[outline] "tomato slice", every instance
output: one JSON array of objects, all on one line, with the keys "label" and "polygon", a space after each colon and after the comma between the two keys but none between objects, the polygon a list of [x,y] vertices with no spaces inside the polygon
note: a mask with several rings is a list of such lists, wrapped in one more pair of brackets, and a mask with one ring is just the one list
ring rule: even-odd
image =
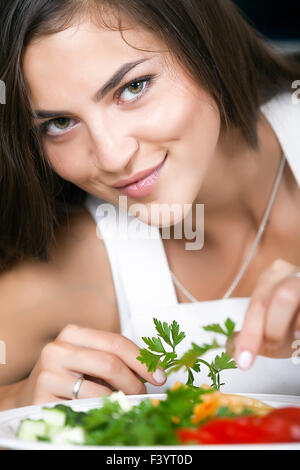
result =
[{"label": "tomato slice", "polygon": [[283,419],[292,421],[294,423],[300,423],[300,406],[299,408],[295,407],[283,407],[285,408],[280,408],[272,410],[267,416],[275,416],[282,417]]},{"label": "tomato slice", "polygon": [[276,433],[281,442],[285,442],[300,441],[300,408],[285,407],[287,408],[283,408],[274,410],[264,417],[261,427],[266,430],[270,432]]},{"label": "tomato slice", "polygon": [[[267,430],[263,430],[259,426],[261,423],[261,419],[257,417],[243,417],[239,418],[217,418],[212,420],[195,430],[193,437],[193,440],[203,444],[222,444],[245,443],[249,443],[270,442],[272,436]],[[189,436],[186,432],[183,435],[179,433],[179,438],[182,442],[183,437],[186,443]]]},{"label": "tomato slice", "polygon": [[288,407],[274,410],[262,417],[254,416],[246,416],[234,418],[214,418],[196,429],[179,429],[177,435],[181,443],[194,442],[202,444],[220,444],[265,443],[285,442],[300,441],[300,408],[296,408]]}]

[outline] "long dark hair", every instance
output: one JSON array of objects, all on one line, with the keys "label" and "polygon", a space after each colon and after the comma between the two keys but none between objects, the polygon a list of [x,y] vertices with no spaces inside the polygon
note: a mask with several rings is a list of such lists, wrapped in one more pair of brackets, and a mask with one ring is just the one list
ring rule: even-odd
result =
[{"label": "long dark hair", "polygon": [[[39,135],[32,125],[32,113],[22,67],[24,50],[33,39],[65,29],[79,16],[87,13],[103,27],[122,31],[122,20],[124,16],[157,35],[163,40],[171,53],[199,86],[204,87],[214,98],[219,108],[223,128],[238,127],[248,144],[253,147],[257,147],[257,123],[259,106],[281,92],[291,89],[292,82],[300,77],[299,54],[284,56],[274,51],[263,36],[250,26],[231,0],[10,0],[0,0],[0,79],[6,83],[6,105],[0,105],[0,267],[4,269],[17,261],[28,257],[47,260],[50,247],[54,240],[56,228],[65,221],[70,211],[84,204],[85,193],[71,183],[63,180],[51,169],[43,150]],[[116,21],[106,22],[113,17]]]}]

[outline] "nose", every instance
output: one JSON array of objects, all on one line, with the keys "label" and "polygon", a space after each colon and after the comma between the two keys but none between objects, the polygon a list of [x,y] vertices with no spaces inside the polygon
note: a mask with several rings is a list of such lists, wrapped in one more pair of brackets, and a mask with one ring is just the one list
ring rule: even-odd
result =
[{"label": "nose", "polygon": [[138,140],[132,135],[132,129],[129,127],[131,123],[122,123],[119,119],[117,123],[112,121],[101,119],[97,119],[89,129],[91,140],[90,154],[93,156],[95,166],[102,171],[120,173],[128,166],[133,159],[139,148]]}]

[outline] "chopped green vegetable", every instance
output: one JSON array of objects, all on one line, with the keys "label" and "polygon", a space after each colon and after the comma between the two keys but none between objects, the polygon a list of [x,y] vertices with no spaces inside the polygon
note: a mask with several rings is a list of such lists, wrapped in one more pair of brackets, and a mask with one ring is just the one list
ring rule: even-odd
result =
[{"label": "chopped green vegetable", "polygon": [[225,406],[224,407],[220,407],[217,411],[215,417],[235,417],[251,415],[255,414],[253,412],[253,411],[247,408],[245,408],[239,413],[233,412],[229,407]]},{"label": "chopped green vegetable", "polygon": [[[103,406],[86,412],[77,412],[62,404],[67,415],[72,416],[73,425],[67,424],[60,426],[50,425],[51,433],[49,433],[49,426],[44,420],[25,420],[21,422],[17,434],[20,439],[49,442],[59,446],[64,444],[103,446],[141,446],[164,445],[178,445],[177,430],[181,428],[195,428],[193,420],[195,406],[203,402],[202,395],[214,392],[213,388],[206,389],[199,387],[181,385],[175,389],[167,390],[166,398],[158,402],[149,398],[143,399],[136,407],[130,404],[123,392],[116,392],[107,397],[103,397]],[[215,417],[230,417],[253,414],[252,410],[245,408],[237,414],[225,405],[216,410]],[[46,411],[55,413],[61,405],[57,405]],[[210,416],[201,421],[197,421],[196,427],[207,421]],[[76,424],[81,421],[81,425]]]},{"label": "chopped green vegetable", "polygon": [[66,423],[67,414],[65,410],[58,408],[43,408],[42,411],[42,418],[48,425],[59,426],[64,426]]},{"label": "chopped green vegetable", "polygon": [[[51,425],[51,431],[50,435],[48,424],[42,420],[37,421],[29,420],[29,428],[24,429],[24,421],[19,430],[24,431],[20,438],[34,440],[50,442],[57,445],[69,444],[98,445],[179,445],[175,431],[180,426],[191,426],[191,418],[195,405],[201,402],[201,394],[212,393],[212,389],[203,389],[199,387],[191,387],[181,386],[174,390],[167,390],[166,399],[156,404],[147,398],[141,401],[138,405],[129,407],[125,406],[127,401],[126,396],[121,392],[117,392],[107,397],[103,397],[103,408],[92,409],[86,412],[76,412],[64,405],[57,405],[52,408],[45,408],[47,417],[53,411],[53,416],[57,415],[57,411],[64,411],[68,416],[72,416],[73,425],[67,424],[63,426],[57,426]],[[76,422],[82,422],[79,426]]]},{"label": "chopped green vegetable", "polygon": [[34,441],[38,440],[38,436],[46,434],[45,433],[47,428],[47,424],[42,420],[37,420],[26,419],[22,420],[18,428],[17,432],[17,436],[18,438],[23,440]]}]

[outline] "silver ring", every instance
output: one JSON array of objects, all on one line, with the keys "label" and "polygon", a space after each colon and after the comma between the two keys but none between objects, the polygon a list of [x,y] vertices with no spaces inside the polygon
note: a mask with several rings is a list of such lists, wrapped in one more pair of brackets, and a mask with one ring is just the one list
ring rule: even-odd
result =
[{"label": "silver ring", "polygon": [[292,273],[288,276],[292,278],[295,277],[300,277],[300,272],[295,272],[293,273]]},{"label": "silver ring", "polygon": [[79,389],[81,385],[84,380],[83,376],[81,376],[76,382],[73,389],[72,394],[73,395],[76,400],[78,395]]}]

